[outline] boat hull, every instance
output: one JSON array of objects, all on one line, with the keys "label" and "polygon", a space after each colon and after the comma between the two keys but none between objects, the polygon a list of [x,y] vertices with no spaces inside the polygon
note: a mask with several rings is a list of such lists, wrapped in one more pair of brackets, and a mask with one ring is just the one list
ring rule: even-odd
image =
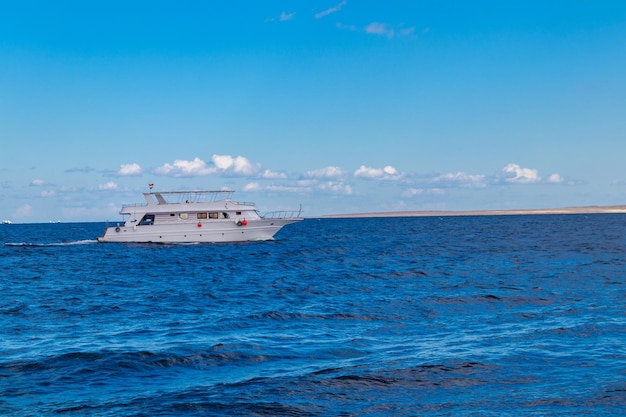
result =
[{"label": "boat hull", "polygon": [[274,236],[284,225],[301,221],[301,217],[291,219],[265,219],[249,221],[244,225],[238,225],[233,222],[210,222],[194,224],[186,224],[129,226],[121,226],[107,227],[104,235],[98,238],[99,242],[175,243],[201,243],[258,241],[273,240]]}]

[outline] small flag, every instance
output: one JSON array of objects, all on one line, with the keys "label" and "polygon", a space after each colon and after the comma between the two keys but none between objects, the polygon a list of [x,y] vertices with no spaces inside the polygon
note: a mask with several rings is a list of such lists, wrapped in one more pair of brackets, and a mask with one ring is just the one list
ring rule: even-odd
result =
[{"label": "small flag", "polygon": [[153,185],[155,184],[151,183],[147,185],[149,186],[149,188],[151,189],[155,186]]}]

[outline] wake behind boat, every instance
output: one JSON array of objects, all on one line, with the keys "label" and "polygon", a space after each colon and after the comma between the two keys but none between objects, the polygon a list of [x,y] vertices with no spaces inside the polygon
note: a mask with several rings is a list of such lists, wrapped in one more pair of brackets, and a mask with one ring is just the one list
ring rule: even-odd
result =
[{"label": "wake behind boat", "polygon": [[284,225],[301,221],[300,211],[286,212],[272,212],[260,216],[254,203],[232,201],[233,191],[151,191],[143,193],[147,204],[124,205],[120,211],[121,215],[128,216],[123,224],[107,227],[103,236],[98,238],[98,242],[152,242],[175,243],[216,242],[256,241],[271,240]]}]

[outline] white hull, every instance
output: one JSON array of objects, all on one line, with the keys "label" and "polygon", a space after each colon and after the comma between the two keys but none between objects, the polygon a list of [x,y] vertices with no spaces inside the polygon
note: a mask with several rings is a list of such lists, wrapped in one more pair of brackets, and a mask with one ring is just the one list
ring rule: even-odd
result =
[{"label": "white hull", "polygon": [[136,242],[183,243],[261,241],[273,239],[274,235],[285,225],[303,220],[298,213],[276,212],[260,216],[253,203],[236,202],[227,198],[233,193],[229,191],[187,191],[183,192],[153,192],[143,193],[147,204],[123,206],[120,214],[128,217],[125,221],[112,227],[107,227],[104,235],[98,238],[98,242]]},{"label": "white hull", "polygon": [[120,242],[159,243],[224,242],[258,241],[273,240],[274,236],[284,225],[300,221],[301,219],[271,219],[250,221],[244,226],[239,226],[233,222],[227,221],[210,224],[202,223],[201,227],[187,224],[175,225],[150,225],[126,227],[126,226],[107,227],[104,236],[98,238],[98,242]]}]

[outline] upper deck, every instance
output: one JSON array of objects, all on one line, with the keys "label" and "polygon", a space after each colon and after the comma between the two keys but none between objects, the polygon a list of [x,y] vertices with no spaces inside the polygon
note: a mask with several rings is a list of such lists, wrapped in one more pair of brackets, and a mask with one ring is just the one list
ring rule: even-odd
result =
[{"label": "upper deck", "polygon": [[200,203],[214,203],[224,201],[237,206],[246,206],[254,208],[255,204],[248,202],[238,202],[230,200],[235,191],[225,190],[212,190],[210,191],[166,191],[144,192],[143,195],[146,200],[146,204],[126,204],[122,205],[121,214],[128,213],[128,209],[148,206],[156,208],[159,206],[176,205]]},{"label": "upper deck", "polygon": [[160,205],[169,204],[196,203],[201,203],[214,202],[224,200],[230,200],[234,192],[229,190],[214,190],[212,191],[170,191],[144,192],[143,194],[149,205],[156,204]]}]

